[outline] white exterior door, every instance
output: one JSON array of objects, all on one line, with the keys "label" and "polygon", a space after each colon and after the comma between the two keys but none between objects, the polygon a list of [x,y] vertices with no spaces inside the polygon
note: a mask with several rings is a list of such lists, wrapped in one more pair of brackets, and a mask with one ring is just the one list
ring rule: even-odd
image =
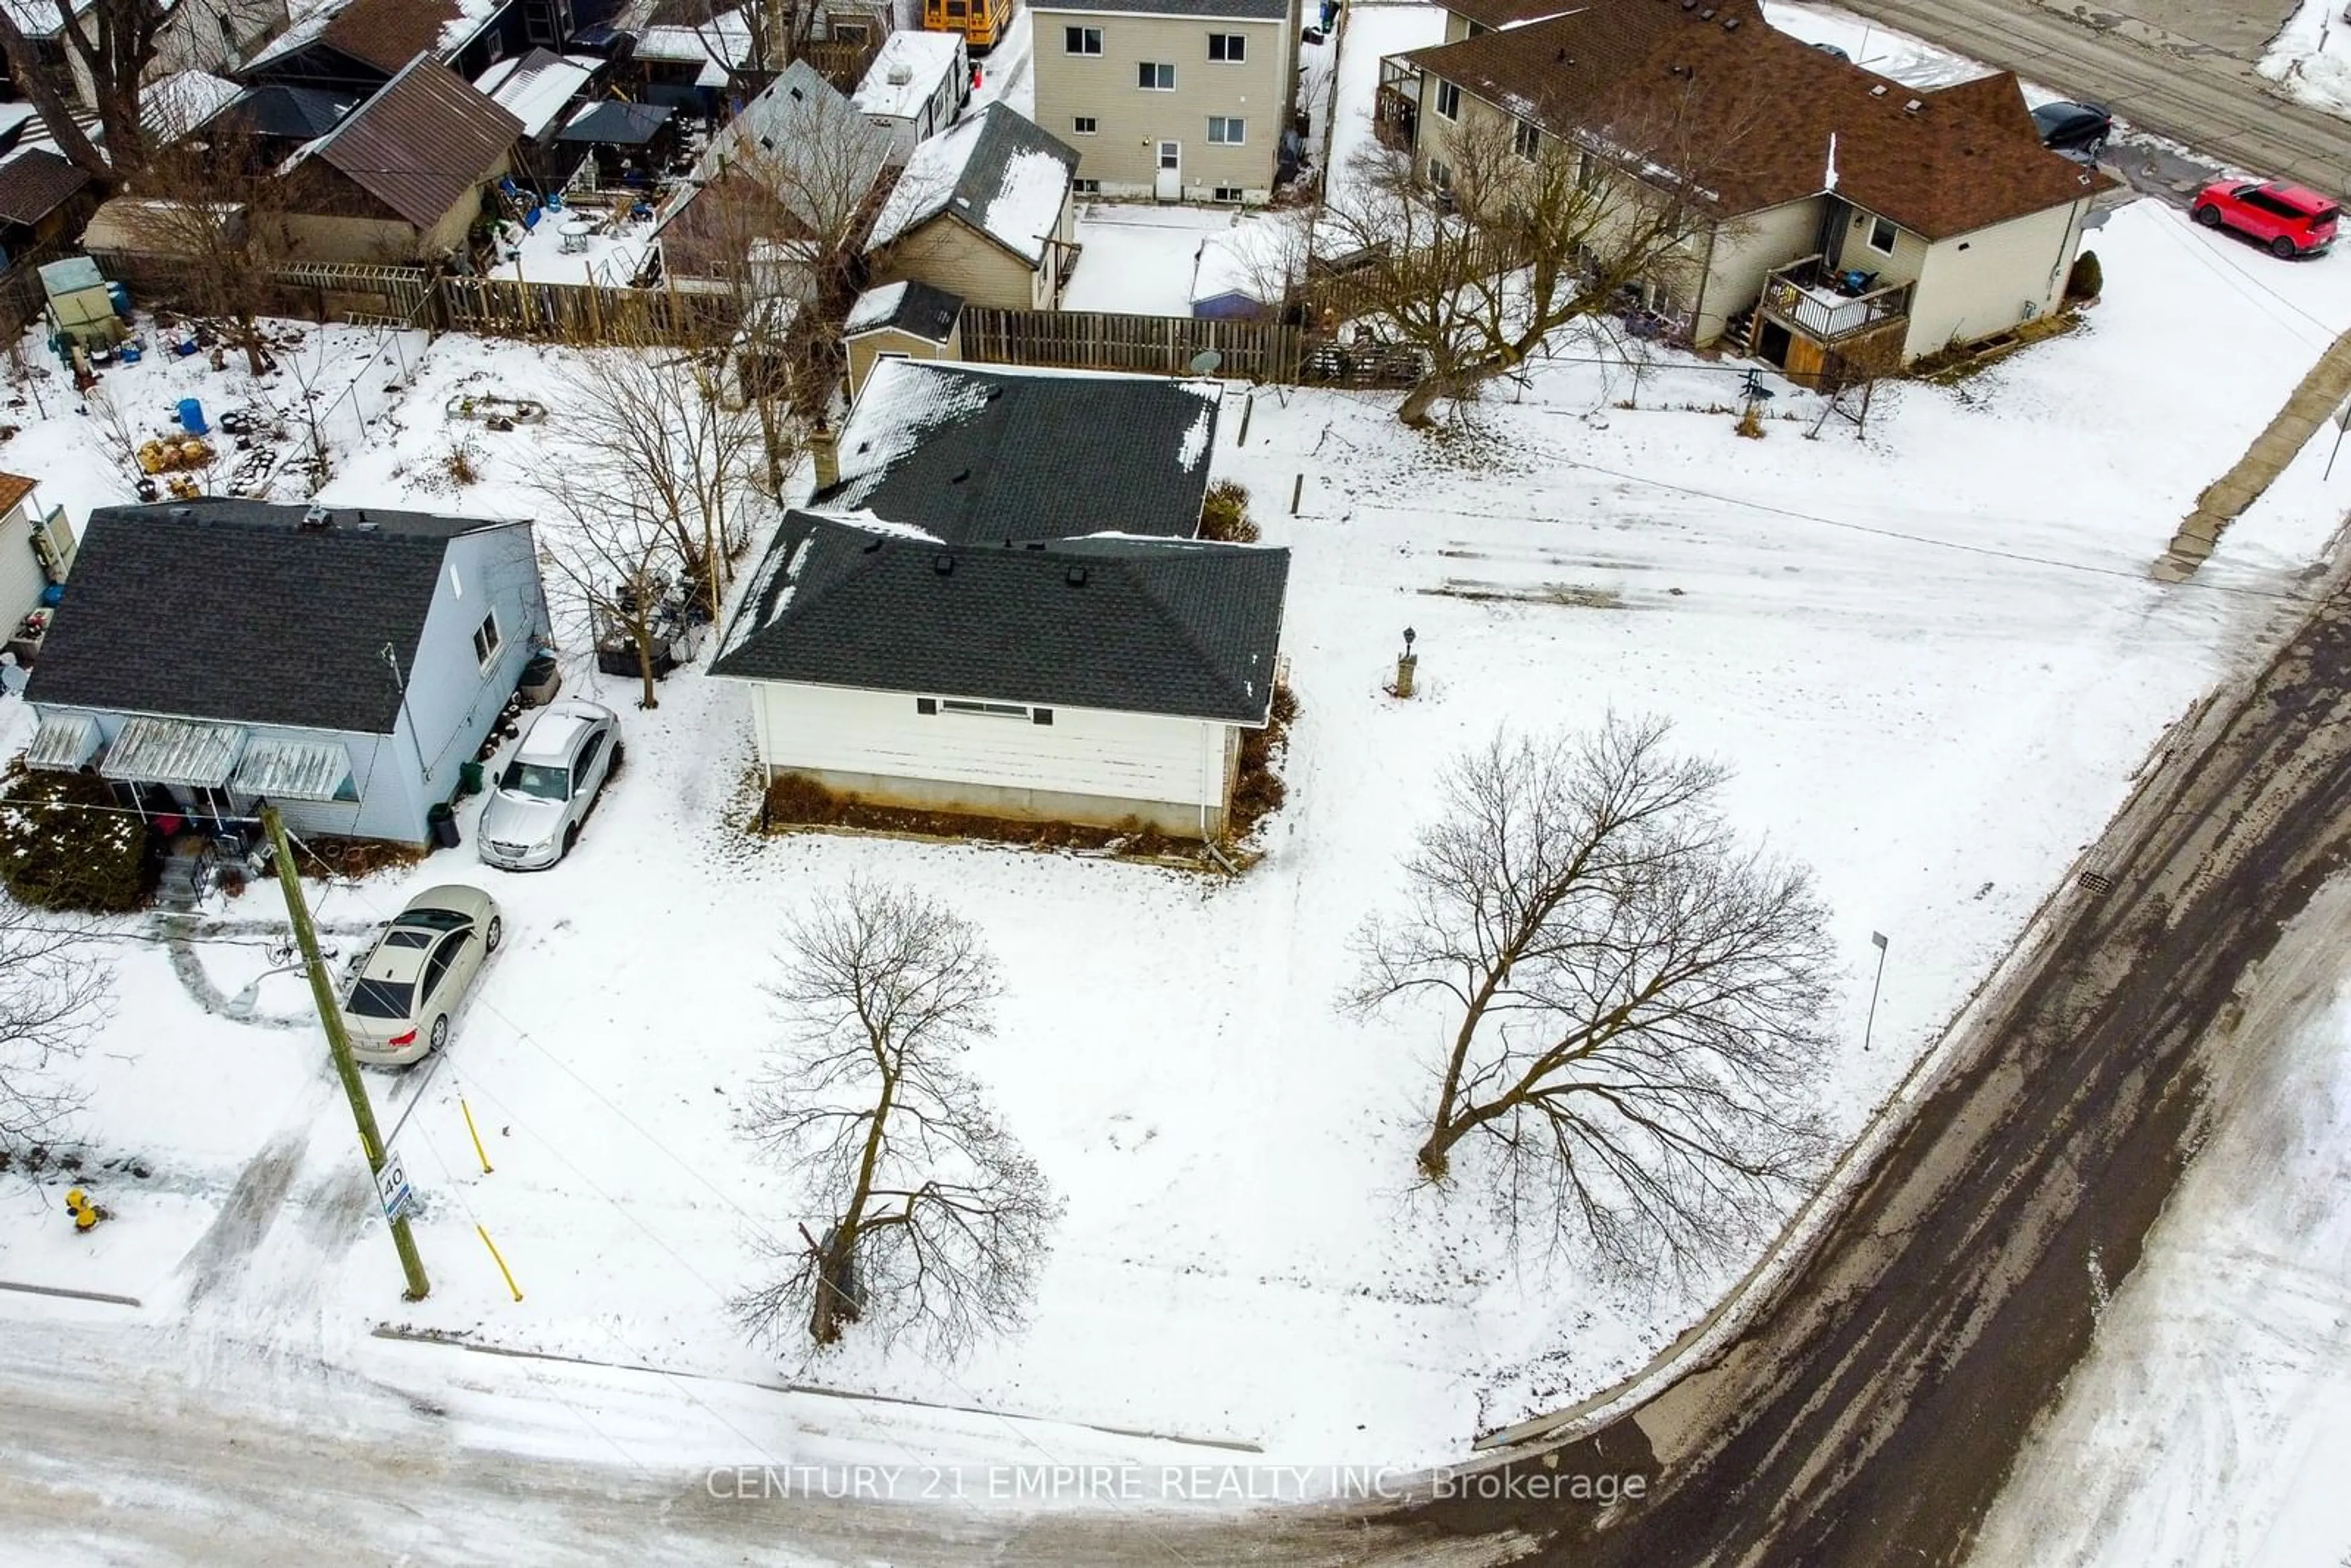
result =
[{"label": "white exterior door", "polygon": [[1156,200],[1169,202],[1181,200],[1180,142],[1162,140],[1157,145],[1155,193]]}]

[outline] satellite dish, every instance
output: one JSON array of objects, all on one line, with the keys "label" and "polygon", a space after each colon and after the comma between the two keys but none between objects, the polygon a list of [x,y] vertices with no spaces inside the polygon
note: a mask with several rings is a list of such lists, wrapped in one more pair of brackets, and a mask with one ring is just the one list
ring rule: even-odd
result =
[{"label": "satellite dish", "polygon": [[1218,350],[1206,350],[1194,356],[1189,362],[1189,368],[1196,374],[1205,376],[1212,374],[1221,366],[1223,356]]}]

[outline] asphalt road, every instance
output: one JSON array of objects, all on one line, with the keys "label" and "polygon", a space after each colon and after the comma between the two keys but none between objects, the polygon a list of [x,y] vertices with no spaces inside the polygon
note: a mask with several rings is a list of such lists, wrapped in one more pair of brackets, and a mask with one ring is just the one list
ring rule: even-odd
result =
[{"label": "asphalt road", "polygon": [[2086,862],[2106,883],[2075,886],[1954,1048],[1945,1076],[1816,1245],[1720,1356],[1595,1437],[1517,1468],[1524,1475],[1639,1471],[1650,1479],[1646,1500],[1611,1518],[1533,1502],[1434,1504],[1420,1516],[1470,1533],[1510,1526],[1544,1536],[1540,1560],[1597,1568],[1728,1563],[1832,1565],[1959,1563],[2037,1416],[2087,1347],[2102,1297],[2126,1275],[2191,1150],[2217,1051],[2229,1049],[2235,989],[2351,849],[2351,595],[2338,580],[2325,601],[2252,683],[2220,693],[2172,742]]},{"label": "asphalt road", "polygon": [[[2264,176],[2285,177],[2333,194],[2351,194],[2351,121],[2292,102],[2254,72],[2246,38],[2258,29],[2231,28],[2222,46],[2189,35],[2198,27],[2191,16],[2149,22],[2102,6],[2061,9],[2023,0],[1839,0],[1846,9],[2001,68],[2067,96],[2100,102],[2134,126],[2197,149],[2220,162]],[[2128,156],[2119,142],[2111,151]]]}]

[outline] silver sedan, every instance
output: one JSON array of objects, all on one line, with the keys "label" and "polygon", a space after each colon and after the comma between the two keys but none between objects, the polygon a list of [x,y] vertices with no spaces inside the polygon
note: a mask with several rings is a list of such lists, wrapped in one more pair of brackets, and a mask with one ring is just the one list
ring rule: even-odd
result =
[{"label": "silver sedan", "polygon": [[380,933],[373,946],[352,967],[342,1007],[354,1057],[364,1063],[392,1066],[410,1064],[446,1046],[453,1019],[477,982],[487,956],[499,946],[504,929],[497,903],[482,889],[464,884],[444,884],[419,893]]}]

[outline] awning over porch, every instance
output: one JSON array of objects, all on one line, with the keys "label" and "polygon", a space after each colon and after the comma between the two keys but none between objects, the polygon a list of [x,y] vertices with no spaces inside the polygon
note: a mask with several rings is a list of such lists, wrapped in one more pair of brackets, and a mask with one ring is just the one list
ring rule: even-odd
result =
[{"label": "awning over porch", "polygon": [[100,767],[101,777],[119,781],[171,785],[192,789],[218,787],[227,781],[246,745],[246,732],[239,727],[187,720],[142,716],[127,721]]},{"label": "awning over porch", "polygon": [[57,714],[43,717],[25,754],[27,768],[72,772],[85,767],[99,750],[103,739],[96,719],[88,715]]},{"label": "awning over porch", "polygon": [[264,741],[250,745],[234,776],[233,788],[243,794],[264,799],[288,799],[317,801],[356,799],[355,793],[346,793],[354,774],[348,751],[340,742]]}]

